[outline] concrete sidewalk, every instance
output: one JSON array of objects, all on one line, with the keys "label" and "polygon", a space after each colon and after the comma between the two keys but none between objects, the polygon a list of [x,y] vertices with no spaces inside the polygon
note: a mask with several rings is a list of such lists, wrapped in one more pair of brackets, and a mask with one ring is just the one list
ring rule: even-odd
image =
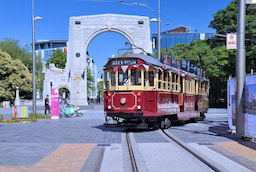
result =
[{"label": "concrete sidewalk", "polygon": [[[61,171],[93,171],[95,168],[95,162],[99,157],[102,148],[104,147],[105,150],[103,162],[104,167],[118,162],[119,164],[110,168],[116,171],[122,171],[126,166],[120,163],[125,160],[126,153],[122,143],[123,128],[107,127],[103,126],[104,120],[103,105],[95,105],[91,108],[83,109],[84,113],[83,117],[71,118],[63,118],[56,120],[46,119],[42,119],[35,123],[29,123],[23,124],[19,123],[9,124],[0,124],[0,171],[52,171],[56,172]],[[186,143],[197,149],[197,151],[202,151],[205,155],[208,152],[213,152],[224,159],[229,159],[230,164],[222,164],[228,168],[234,163],[243,166],[238,169],[248,169],[248,171],[256,171],[256,144],[245,140],[237,139],[232,135],[224,134],[226,123],[220,120],[220,126],[211,125],[214,115],[209,115],[209,126],[207,121],[196,124],[192,123],[187,125],[169,128],[169,131]],[[168,148],[166,141],[157,131],[147,131],[143,132],[134,132],[134,139],[138,145],[138,150],[146,155],[153,152],[144,148],[145,144],[149,148],[156,147],[155,151],[157,152],[159,145],[164,145]],[[11,109],[0,109],[0,114],[7,115]],[[221,114],[219,118],[225,120],[225,115]],[[146,162],[146,158],[142,157],[142,161]],[[214,158],[212,153],[207,155]],[[189,137],[183,135],[188,132]],[[191,141],[193,137],[197,139]],[[196,128],[199,130],[192,131]],[[107,169],[102,170],[107,172]]]}]

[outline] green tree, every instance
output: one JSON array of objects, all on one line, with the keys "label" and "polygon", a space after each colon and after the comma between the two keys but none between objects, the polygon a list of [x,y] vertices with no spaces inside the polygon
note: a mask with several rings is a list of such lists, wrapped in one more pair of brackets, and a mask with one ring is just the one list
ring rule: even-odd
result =
[{"label": "green tree", "polygon": [[48,59],[46,65],[47,68],[51,62],[52,63],[55,64],[56,67],[62,69],[66,68],[65,67],[66,62],[67,58],[67,54],[60,49],[56,49],[52,55],[49,55],[52,57]]},{"label": "green tree", "polygon": [[[30,50],[31,48],[27,45],[26,44],[25,48],[20,46],[19,43],[21,43],[17,40],[12,39],[8,38],[3,38],[1,42],[0,40],[0,48],[3,52],[7,52],[13,59],[18,59],[22,61],[24,65],[28,68],[30,73],[32,73],[32,53],[31,55]],[[43,66],[41,59],[40,61],[40,56],[37,56],[35,57],[36,61],[36,87],[41,93],[43,90],[43,88],[44,76],[42,72]]]},{"label": "green tree", "polygon": [[224,9],[220,10],[216,13],[213,15],[214,19],[214,20],[210,22],[209,27],[215,29],[216,29],[216,33],[219,34],[236,33],[237,29],[237,13],[238,7],[237,0],[236,0],[232,2]]},{"label": "green tree", "polygon": [[90,90],[95,90],[95,88],[93,84],[94,83],[94,79],[92,75],[90,70],[87,68],[87,92]]},{"label": "green tree", "polygon": [[12,39],[8,38],[3,38],[1,42],[0,40],[0,48],[3,52],[7,52],[13,59],[17,59],[21,60],[24,64],[29,70],[32,74],[32,63],[31,54],[29,52],[29,47],[27,46],[24,48],[20,46],[19,45],[19,41],[17,40]]},{"label": "green tree", "polygon": [[173,57],[174,57],[179,60],[182,58],[187,57],[187,54],[189,51],[188,47],[190,47],[184,43],[179,43],[174,46],[168,49],[163,49],[161,50],[163,53],[171,55]]},{"label": "green tree", "polygon": [[19,87],[20,95],[21,98],[30,99],[32,98],[32,76],[28,69],[21,61],[22,60],[16,59],[14,60],[9,54],[0,50],[0,101],[4,101],[7,100],[13,102],[15,98],[15,93],[17,85]]},{"label": "green tree", "polygon": [[103,81],[99,81],[97,84],[97,89],[102,103],[103,97],[103,92],[104,94],[103,86],[104,82]]},{"label": "green tree", "polygon": [[[255,45],[256,41],[255,36],[256,38],[256,6],[254,5],[247,5],[246,8],[245,32],[245,36],[246,42],[245,41],[246,49],[246,56],[247,64],[246,68],[247,74],[252,69],[256,70],[256,57],[254,56],[256,48]],[[214,15],[214,20],[210,22],[209,27],[216,29],[216,33],[219,34],[236,33],[237,31],[237,26],[238,4],[238,0],[234,0],[224,9],[220,10],[215,14]],[[220,46],[218,45],[220,44],[225,45],[225,40],[218,40],[218,38],[214,39],[213,38],[212,44]],[[230,64],[231,66],[235,66],[235,60],[231,59],[230,60]],[[235,72],[232,70],[235,68],[231,68],[230,73],[234,76]],[[232,53],[232,58],[236,57],[235,53]],[[218,44],[215,43],[218,42]]]},{"label": "green tree", "polygon": [[[217,36],[209,41],[208,42],[209,44],[220,58],[224,58],[226,59],[225,63],[215,63],[222,66],[221,71],[222,71],[221,75],[217,78],[211,78],[211,90],[213,90],[212,87],[218,87],[215,85],[219,85],[219,92],[222,93],[214,92],[217,94],[211,94],[216,96],[220,95],[221,98],[226,99],[226,93],[227,89],[226,88],[227,80],[229,75],[235,76],[236,56],[236,50],[227,50],[225,44],[226,39],[222,39]],[[255,44],[256,42],[255,38],[256,36],[256,5],[246,5],[245,35],[246,55],[246,72],[248,73],[252,69],[256,70],[256,56],[255,58],[256,48]],[[237,33],[237,26],[238,4],[238,0],[234,0],[224,9],[218,11],[214,16],[214,20],[210,22],[209,27],[216,29],[216,34],[222,34],[222,37],[229,33]],[[217,89],[214,90],[217,91]]]}]

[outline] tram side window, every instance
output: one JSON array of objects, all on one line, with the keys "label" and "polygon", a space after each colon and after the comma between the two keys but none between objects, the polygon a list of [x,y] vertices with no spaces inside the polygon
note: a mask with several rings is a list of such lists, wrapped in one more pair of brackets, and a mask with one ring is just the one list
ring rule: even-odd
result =
[{"label": "tram side window", "polygon": [[115,72],[112,71],[111,74],[111,86],[116,86],[116,77]]},{"label": "tram side window", "polygon": [[179,75],[176,75],[176,90],[178,90],[178,85],[179,79]]},{"label": "tram side window", "polygon": [[164,73],[163,81],[164,79],[163,88],[164,89],[168,89],[169,73],[168,71],[164,71],[163,75]]},{"label": "tram side window", "polygon": [[154,86],[154,72],[153,71],[149,71],[149,86]]},{"label": "tram side window", "polygon": [[128,85],[128,70],[126,70],[125,74],[122,70],[118,70],[118,85]]},{"label": "tram side window", "polygon": [[111,73],[107,72],[105,74],[105,87],[108,91],[109,87],[109,80],[110,74]]},{"label": "tram side window", "polygon": [[169,71],[167,74],[167,89],[170,90],[171,88],[170,84],[171,80],[171,77]]},{"label": "tram side window", "polygon": [[173,83],[176,83],[176,74],[174,72],[172,75],[172,80],[171,78],[172,84],[172,90],[176,90],[176,84]]},{"label": "tram side window", "polygon": [[183,93],[183,78],[185,77],[181,77],[180,80],[180,93]]},{"label": "tram side window", "polygon": [[159,70],[158,75],[158,88],[161,89],[162,88],[162,84],[161,86],[162,82],[162,72],[163,71]]},{"label": "tram side window", "polygon": [[144,71],[144,87],[145,87],[147,82],[146,71]]}]

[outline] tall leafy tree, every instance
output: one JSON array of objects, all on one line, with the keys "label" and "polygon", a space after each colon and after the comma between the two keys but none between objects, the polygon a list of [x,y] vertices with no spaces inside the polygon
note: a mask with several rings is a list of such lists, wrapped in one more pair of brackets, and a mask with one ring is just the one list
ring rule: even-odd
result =
[{"label": "tall leafy tree", "polygon": [[20,95],[21,98],[30,99],[32,98],[32,75],[29,71],[27,67],[18,59],[12,59],[12,58],[8,53],[4,52],[0,49],[0,101],[5,101],[7,100],[13,102],[15,98],[16,87],[19,87],[20,93],[19,91]]},{"label": "tall leafy tree", "polygon": [[0,48],[3,52],[7,52],[13,59],[17,59],[21,60],[24,64],[29,70],[32,74],[32,64],[31,53],[29,52],[29,48],[27,45],[25,48],[20,46],[19,43],[21,43],[17,40],[16,40],[9,38],[3,38],[1,42],[0,40]]},{"label": "tall leafy tree", "polygon": [[67,54],[61,50],[60,49],[56,49],[52,55],[51,56],[50,54],[51,58],[47,60],[46,66],[48,67],[50,63],[56,64],[55,65],[56,67],[62,69],[66,68],[65,67],[67,56]]},{"label": "tall leafy tree", "polygon": [[95,88],[93,84],[94,83],[94,79],[92,75],[90,70],[88,68],[87,71],[87,92],[90,90],[95,90]]},{"label": "tall leafy tree", "polygon": [[104,82],[103,81],[99,81],[97,84],[97,88],[101,101],[103,98],[103,92],[104,94],[103,86]]},{"label": "tall leafy tree", "polygon": [[[225,98],[223,95],[226,95],[226,81],[229,75],[235,76],[236,56],[236,50],[225,50],[225,38],[224,40],[217,36],[215,38],[209,41],[210,47],[215,47],[214,49],[217,55],[223,58],[225,57],[229,63],[223,65],[222,70],[223,72],[218,79],[212,79],[212,86],[220,85],[221,96]],[[256,5],[246,5],[245,27],[245,34],[246,56],[246,72],[248,73],[252,69],[256,70],[256,56],[255,58],[256,49],[255,45],[256,41],[255,37],[256,37]],[[216,29],[216,34],[222,34],[222,38],[228,33],[237,33],[237,27],[238,5],[238,0],[234,0],[224,9],[218,11],[214,16],[214,20],[210,22],[209,27]]]},{"label": "tall leafy tree", "polygon": [[[9,38],[3,38],[1,42],[0,40],[0,48],[3,52],[7,52],[12,58],[13,59],[18,59],[28,68],[30,73],[32,73],[32,54],[30,53],[30,49],[31,49],[27,44],[24,48],[19,45],[20,41]],[[39,56],[37,56],[35,57],[36,63],[36,87],[41,93],[43,90],[43,88],[44,76],[42,72],[42,70],[43,66]]]},{"label": "tall leafy tree", "polygon": [[[237,26],[238,4],[238,0],[233,0],[225,9],[219,10],[216,14],[212,15],[214,16],[214,20],[210,22],[209,27],[216,29],[216,33],[219,34],[236,33],[237,31]],[[245,41],[246,49],[247,54],[246,52],[247,67],[246,68],[248,73],[252,69],[256,70],[256,57],[252,54],[255,54],[256,34],[256,6],[254,5],[247,5],[246,8],[245,33],[246,43]],[[235,66],[235,60],[231,59],[230,60],[231,66]],[[221,42],[224,46],[225,42],[226,41],[218,41],[218,39],[211,43]],[[233,68],[231,68],[230,75],[231,73],[234,77],[234,73]],[[232,58],[235,58],[235,53],[232,53]]]}]

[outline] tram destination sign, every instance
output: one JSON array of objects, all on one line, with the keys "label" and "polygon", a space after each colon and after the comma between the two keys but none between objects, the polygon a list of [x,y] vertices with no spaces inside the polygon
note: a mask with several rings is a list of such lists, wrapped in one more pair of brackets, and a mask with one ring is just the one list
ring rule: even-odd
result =
[{"label": "tram destination sign", "polygon": [[112,66],[123,66],[126,65],[124,66],[136,65],[137,63],[137,59],[114,59],[116,60],[112,61]]}]

